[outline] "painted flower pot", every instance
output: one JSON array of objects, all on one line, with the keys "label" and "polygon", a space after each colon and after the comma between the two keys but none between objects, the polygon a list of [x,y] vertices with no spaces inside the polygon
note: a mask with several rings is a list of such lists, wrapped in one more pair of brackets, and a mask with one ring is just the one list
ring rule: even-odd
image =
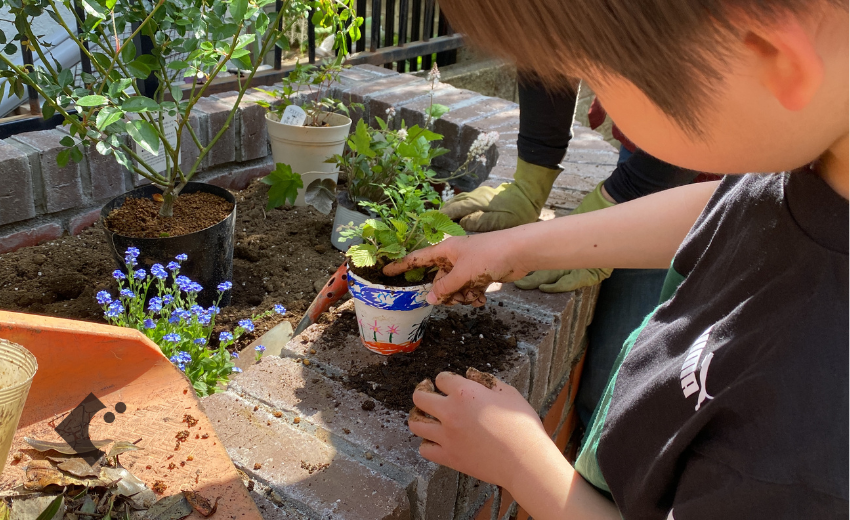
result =
[{"label": "painted flower pot", "polygon": [[274,163],[288,164],[294,172],[301,174],[304,187],[299,190],[294,206],[307,206],[303,196],[307,186],[318,179],[331,179],[335,184],[338,180],[338,169],[336,164],[325,162],[330,158],[343,152],[351,124],[351,119],[341,114],[325,113],[321,118],[330,125],[321,127],[288,125],[280,122],[276,114],[266,113],[266,119]]},{"label": "painted flower pot", "polygon": [[432,284],[427,284],[409,287],[392,287],[371,283],[353,273],[349,270],[348,275],[349,288],[354,300],[356,316],[362,342],[367,349],[382,355],[389,355],[404,352],[413,352],[419,345],[424,335],[426,325],[433,308],[426,300],[426,296],[430,290]]}]

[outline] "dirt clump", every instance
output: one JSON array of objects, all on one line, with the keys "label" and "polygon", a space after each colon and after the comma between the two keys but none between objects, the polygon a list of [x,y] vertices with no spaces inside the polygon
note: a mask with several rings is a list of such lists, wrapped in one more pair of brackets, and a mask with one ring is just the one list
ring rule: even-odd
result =
[{"label": "dirt clump", "polygon": [[106,218],[106,225],[108,229],[122,236],[141,238],[174,237],[188,234],[208,228],[224,220],[233,210],[233,204],[219,196],[203,192],[181,194],[174,201],[173,217],[160,217],[159,213],[163,201],[146,198],[127,198],[121,206],[113,210]]}]

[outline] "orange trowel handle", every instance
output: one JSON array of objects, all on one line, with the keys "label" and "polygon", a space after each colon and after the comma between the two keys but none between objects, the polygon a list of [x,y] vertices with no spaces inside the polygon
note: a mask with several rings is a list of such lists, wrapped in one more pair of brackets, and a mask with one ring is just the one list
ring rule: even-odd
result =
[{"label": "orange trowel handle", "polygon": [[348,281],[347,266],[344,262],[325,285],[310,305],[301,321],[294,331],[294,335],[297,335],[309,326],[315,322],[322,313],[327,311],[332,305],[341,299],[348,291]]}]

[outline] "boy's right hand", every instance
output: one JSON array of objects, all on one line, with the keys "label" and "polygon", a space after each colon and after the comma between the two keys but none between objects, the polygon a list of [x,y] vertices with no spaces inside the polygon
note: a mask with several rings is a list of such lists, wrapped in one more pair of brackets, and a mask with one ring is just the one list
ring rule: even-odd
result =
[{"label": "boy's right hand", "polygon": [[510,231],[502,231],[483,235],[451,237],[436,245],[413,252],[402,259],[386,266],[383,273],[389,276],[394,276],[415,268],[435,266],[439,268],[432,288],[427,297],[428,303],[452,305],[460,303],[482,306],[486,301],[485,293],[488,286],[495,282],[512,282],[525,276],[529,271],[522,266],[522,262],[511,257],[510,239],[499,236]]}]

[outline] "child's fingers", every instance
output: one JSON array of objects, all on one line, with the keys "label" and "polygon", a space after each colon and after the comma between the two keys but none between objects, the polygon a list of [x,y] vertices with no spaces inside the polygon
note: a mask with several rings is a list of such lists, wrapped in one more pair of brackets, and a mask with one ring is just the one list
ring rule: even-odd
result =
[{"label": "child's fingers", "polygon": [[[429,392],[421,390],[416,390],[413,395],[413,401],[415,405],[414,410],[418,409],[418,410],[427,414],[439,420],[441,415],[440,411],[444,405],[444,400],[447,398],[435,392]],[[412,418],[413,409],[410,413]],[[413,419],[418,421],[418,417]]]},{"label": "child's fingers", "polygon": [[450,372],[441,372],[435,379],[436,387],[445,394],[448,395],[456,392],[465,382],[465,378],[457,374]]},{"label": "child's fingers", "polygon": [[408,421],[408,427],[413,434],[423,439],[435,442],[441,442],[443,439],[442,425],[437,421],[432,419],[428,422],[418,421]]},{"label": "child's fingers", "polygon": [[420,446],[419,451],[422,457],[438,464],[444,465],[445,459],[444,451],[440,445],[434,442],[426,440],[423,440]]},{"label": "child's fingers", "polygon": [[472,367],[468,367],[466,374],[466,378],[482,385],[491,390],[497,387],[501,381],[492,374],[482,372]]}]

